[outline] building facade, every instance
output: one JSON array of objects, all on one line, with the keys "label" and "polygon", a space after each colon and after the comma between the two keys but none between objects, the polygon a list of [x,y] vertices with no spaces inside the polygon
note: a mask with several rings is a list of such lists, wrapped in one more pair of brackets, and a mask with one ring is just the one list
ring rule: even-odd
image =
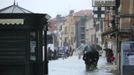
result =
[{"label": "building facade", "polygon": [[86,25],[86,29],[85,33],[86,37],[86,43],[88,43],[93,42],[91,43],[95,42],[95,31],[96,31],[94,26],[93,19],[93,15],[92,15],[88,17],[87,18]]},{"label": "building facade", "polygon": [[[110,10],[112,10],[108,13],[107,14],[104,21],[104,30],[102,34],[103,42],[104,43],[106,47],[111,47],[109,48],[113,49],[114,54],[115,58],[116,56],[115,63],[119,68],[120,71],[121,67],[121,63],[122,65],[123,61],[121,61],[123,55],[122,54],[121,43],[124,41],[132,41],[134,40],[134,36],[132,35],[134,35],[133,30],[134,32],[134,1],[132,0],[116,0],[116,5],[115,7],[111,7]],[[107,12],[107,9],[106,10]]]}]

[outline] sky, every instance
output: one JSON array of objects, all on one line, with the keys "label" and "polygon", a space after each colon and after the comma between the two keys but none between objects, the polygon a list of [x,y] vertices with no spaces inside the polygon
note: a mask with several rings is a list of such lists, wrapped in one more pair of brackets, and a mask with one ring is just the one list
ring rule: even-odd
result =
[{"label": "sky", "polygon": [[[19,6],[31,11],[35,13],[46,13],[52,17],[53,18],[54,16],[55,18],[57,14],[62,14],[60,15],[64,16],[68,15],[70,10],[74,10],[76,12],[80,10],[88,9],[92,9],[92,0],[15,0],[16,4],[17,3],[17,1]],[[0,9],[4,8],[13,4],[14,2],[14,0],[0,0]]]}]

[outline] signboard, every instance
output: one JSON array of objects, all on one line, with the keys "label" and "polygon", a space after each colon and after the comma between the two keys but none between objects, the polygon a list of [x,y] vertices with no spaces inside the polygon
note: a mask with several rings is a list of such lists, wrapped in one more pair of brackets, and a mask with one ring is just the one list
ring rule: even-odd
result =
[{"label": "signboard", "polygon": [[[134,65],[134,42],[130,41],[128,42],[123,42],[121,46],[123,57],[123,61],[122,59],[123,65]],[[133,59],[133,60],[132,61],[132,59]]]},{"label": "signboard", "polygon": [[10,24],[15,25],[13,24],[20,25],[18,24],[23,25],[24,23],[24,19],[0,19],[0,24],[5,25],[9,25]]},{"label": "signboard", "polygon": [[93,9],[94,14],[94,18],[99,20],[105,18],[105,7],[94,7],[94,11]]},{"label": "signboard", "polygon": [[124,74],[128,72],[129,70],[129,74],[130,73],[134,72],[130,70],[133,69],[134,69],[134,41],[129,41],[125,42],[122,42],[121,47],[121,72]]},{"label": "signboard", "polygon": [[104,7],[111,6],[115,6],[115,0],[92,0],[92,6],[95,7]]}]

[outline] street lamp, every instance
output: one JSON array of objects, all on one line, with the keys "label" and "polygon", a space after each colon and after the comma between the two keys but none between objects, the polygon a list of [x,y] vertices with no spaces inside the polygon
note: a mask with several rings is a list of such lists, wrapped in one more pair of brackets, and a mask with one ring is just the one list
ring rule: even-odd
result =
[{"label": "street lamp", "polygon": [[[44,56],[43,61],[44,59],[44,65],[43,63],[44,68],[43,71],[44,69],[44,74],[47,75],[48,73],[48,56],[47,52],[48,54],[47,49],[47,34],[49,22],[51,17],[49,15],[45,15],[45,19],[47,19],[47,23],[44,23],[47,25],[44,26],[44,30],[43,34],[45,35],[44,38],[44,51],[43,52]],[[43,22],[44,22],[44,21],[43,20]]]}]

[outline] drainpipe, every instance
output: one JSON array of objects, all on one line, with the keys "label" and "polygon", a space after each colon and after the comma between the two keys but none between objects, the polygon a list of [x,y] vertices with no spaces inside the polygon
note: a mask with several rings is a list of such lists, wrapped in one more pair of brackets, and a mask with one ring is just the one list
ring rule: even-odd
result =
[{"label": "drainpipe", "polygon": [[120,47],[121,43],[119,37],[119,28],[120,30],[119,25],[119,21],[118,23],[119,19],[118,21],[119,17],[118,9],[120,5],[120,0],[114,0],[116,1],[115,10],[115,17],[116,15],[115,20],[115,24],[117,25],[115,25],[117,28],[116,38],[117,42],[116,44],[117,46],[117,51],[119,55],[118,54],[119,60],[118,58],[119,62],[119,72],[121,75],[121,48]]}]

